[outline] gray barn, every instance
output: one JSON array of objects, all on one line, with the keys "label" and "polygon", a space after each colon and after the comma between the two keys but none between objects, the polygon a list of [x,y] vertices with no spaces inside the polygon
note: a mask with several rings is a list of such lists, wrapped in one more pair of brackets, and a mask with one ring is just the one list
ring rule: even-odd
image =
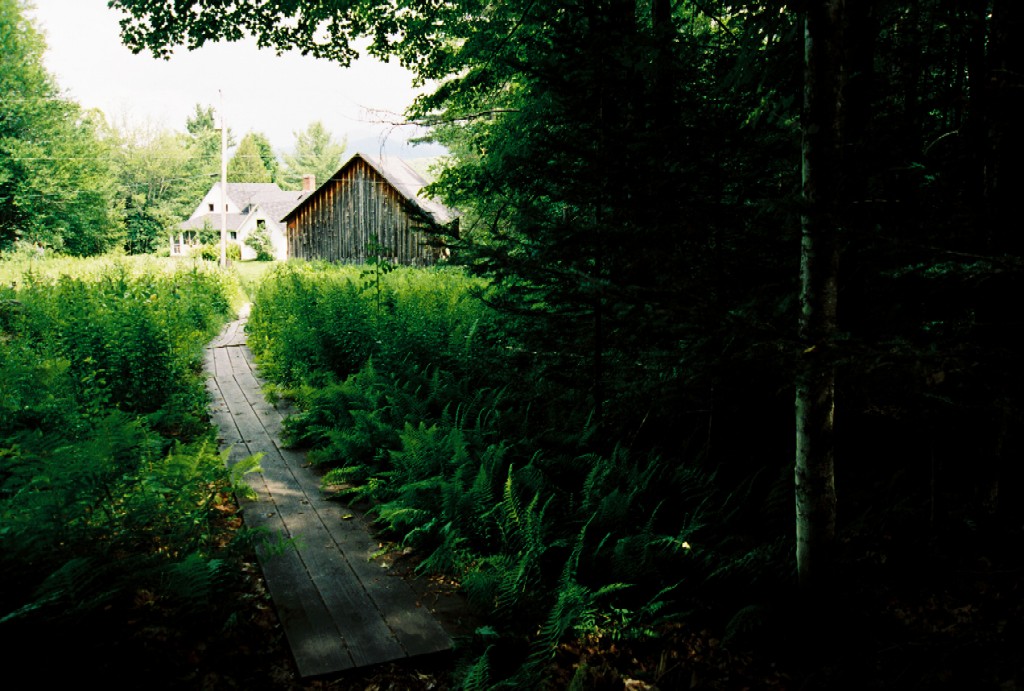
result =
[{"label": "gray barn", "polygon": [[288,256],[303,259],[319,259],[350,263],[363,263],[370,257],[381,255],[396,263],[412,265],[433,264],[443,253],[438,231],[452,232],[458,216],[456,212],[433,200],[420,196],[420,190],[428,183],[404,161],[396,158],[376,158],[357,152],[334,175],[288,213],[283,220],[287,227]]}]

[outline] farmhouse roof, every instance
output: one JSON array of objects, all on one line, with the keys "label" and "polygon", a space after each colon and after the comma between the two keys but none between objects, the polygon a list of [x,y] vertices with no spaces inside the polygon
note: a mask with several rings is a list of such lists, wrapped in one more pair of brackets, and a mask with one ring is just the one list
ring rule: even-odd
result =
[{"label": "farmhouse roof", "polygon": [[302,208],[307,200],[315,196],[343,171],[353,165],[358,160],[362,160],[380,175],[397,191],[438,226],[445,226],[459,216],[458,212],[422,194],[422,190],[429,182],[404,161],[398,158],[389,156],[376,157],[358,151],[332,176],[331,180],[326,181],[307,197],[292,207],[282,219],[285,223],[295,212]]},{"label": "farmhouse roof", "polygon": [[[229,183],[226,188],[226,196],[239,208],[244,209],[248,206],[258,204],[266,208],[269,203],[280,204],[288,202],[296,203],[303,197],[304,193],[300,191],[289,191],[283,190],[275,183]],[[214,183],[214,190],[219,190],[220,183]]]},{"label": "farmhouse roof", "polygon": [[[225,196],[241,213],[227,215],[227,226],[229,230],[239,230],[247,218],[259,209],[271,222],[276,223],[310,192],[283,190],[275,183],[226,183]],[[178,227],[183,230],[194,230],[203,228],[207,224],[214,228],[220,228],[221,218],[219,211],[198,213],[181,223]],[[217,193],[220,189],[220,181],[213,184],[210,192]]]},{"label": "farmhouse roof", "polygon": [[311,195],[311,192],[294,192],[294,197],[265,201],[261,203],[261,207],[269,217],[277,223],[293,210],[302,200]]},{"label": "farmhouse roof", "polygon": [[[221,226],[221,214],[216,212],[212,212],[191,217],[180,224],[179,227],[182,230],[199,230],[207,226],[214,229],[219,229]],[[245,220],[250,216],[247,212],[240,214],[226,214],[226,230],[238,231]]]}]

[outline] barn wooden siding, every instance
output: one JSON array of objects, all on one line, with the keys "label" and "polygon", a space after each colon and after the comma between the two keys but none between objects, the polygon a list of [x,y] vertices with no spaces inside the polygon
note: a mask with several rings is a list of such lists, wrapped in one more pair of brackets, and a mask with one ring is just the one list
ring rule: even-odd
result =
[{"label": "barn wooden siding", "polygon": [[438,259],[439,249],[428,244],[431,225],[418,210],[375,170],[362,159],[357,159],[340,171],[304,205],[294,211],[287,219],[288,256],[303,259],[319,259],[348,263],[364,263],[370,257],[378,255],[372,249],[371,239],[386,250],[382,253],[395,263],[411,265],[433,264]]}]

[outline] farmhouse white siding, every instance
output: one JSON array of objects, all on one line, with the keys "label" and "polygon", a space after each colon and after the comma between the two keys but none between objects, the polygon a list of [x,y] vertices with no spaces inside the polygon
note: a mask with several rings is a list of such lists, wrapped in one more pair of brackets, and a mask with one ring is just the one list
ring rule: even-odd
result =
[{"label": "farmhouse white siding", "polygon": [[[274,257],[282,261],[288,258],[286,230],[280,219],[306,196],[309,192],[281,190],[275,183],[228,183],[226,190],[227,229],[230,242],[240,245],[242,260],[254,259],[257,253],[245,244],[248,237],[261,226],[267,229]],[[208,227],[219,232],[222,223],[220,182],[216,182],[199,203],[190,217],[180,225],[177,243],[172,237],[172,254],[187,254],[188,238],[194,238],[199,230]]]}]

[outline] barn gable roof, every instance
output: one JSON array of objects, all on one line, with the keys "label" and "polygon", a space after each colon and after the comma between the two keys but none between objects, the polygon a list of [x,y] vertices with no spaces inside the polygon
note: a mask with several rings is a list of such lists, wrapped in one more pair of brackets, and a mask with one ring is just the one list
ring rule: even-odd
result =
[{"label": "barn gable roof", "polygon": [[[389,183],[397,192],[438,226],[445,226],[459,216],[458,212],[440,203],[421,194],[422,190],[428,183],[424,178],[404,161],[398,158],[388,156],[376,157],[358,151],[332,176],[332,180],[359,160],[363,161]],[[281,220],[287,222],[291,216],[297,213],[312,199],[328,186],[331,180],[327,180],[296,205]]]}]

